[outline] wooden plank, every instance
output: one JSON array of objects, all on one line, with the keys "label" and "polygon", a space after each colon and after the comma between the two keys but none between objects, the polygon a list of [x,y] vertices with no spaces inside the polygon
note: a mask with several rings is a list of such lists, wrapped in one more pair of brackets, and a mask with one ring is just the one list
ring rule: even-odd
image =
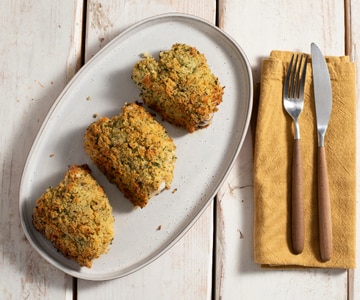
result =
[{"label": "wooden plank", "polygon": [[[213,218],[213,204],[211,204],[198,221],[182,240],[160,258],[143,269],[126,277],[106,282],[90,282],[82,280],[78,280],[78,299],[163,299],[177,299],[179,294],[184,299],[210,299],[211,295]],[[125,29],[142,19],[155,15],[168,12],[177,12],[190,13],[206,19],[215,23],[216,4],[214,0],[208,1],[204,0],[198,1],[166,1],[162,0],[154,1],[109,1],[88,1],[87,8],[86,45],[85,60],[88,60],[109,41]]]},{"label": "wooden plank", "polygon": [[0,143],[0,195],[0,299],[72,299],[72,278],[59,271],[40,257],[27,241],[21,228],[18,210],[18,200],[20,180],[26,157],[41,124],[50,107],[71,76],[75,73],[79,66],[81,39],[80,41],[81,27],[76,24],[81,24],[83,1],[62,0],[49,2],[45,0],[39,1],[2,1],[0,5],[0,89],[1,99],[0,120],[1,124]]},{"label": "wooden plank", "polygon": [[87,6],[86,46],[85,59],[86,62],[105,45],[112,39],[130,26],[137,22],[146,18],[165,13],[174,12],[189,13],[203,18],[215,23],[216,5],[216,1],[212,0],[188,1],[169,1],[165,0],[149,1],[120,1],[112,0],[103,1],[89,0]]},{"label": "wooden plank", "polygon": [[310,52],[310,46],[311,42],[315,42],[322,50],[325,53],[333,55],[343,55],[345,46],[344,15],[344,1],[328,1],[326,0],[314,1],[307,0],[304,2],[293,0],[271,1],[259,4],[257,1],[249,1],[223,0],[220,10],[219,26],[234,37],[246,53],[253,69],[254,82],[259,82],[260,78],[260,63],[263,58],[269,56],[270,50],[288,50]]},{"label": "wooden plank", "polygon": [[[357,82],[359,84],[360,72],[360,65],[358,52],[357,47],[360,43],[360,20],[358,17],[360,14],[360,5],[359,1],[349,0],[349,26],[350,24],[349,33],[349,56],[350,54],[352,59],[356,64],[356,72]],[[360,204],[357,200],[357,269],[349,271],[349,299],[360,299]],[[359,107],[360,99],[360,87],[357,83],[357,150],[360,146],[360,130],[359,132],[360,124],[360,105]],[[360,168],[360,164],[359,151],[358,149],[357,156],[357,185],[359,188]],[[357,199],[360,199],[360,190],[358,187],[357,194]]]},{"label": "wooden plank", "polygon": [[[232,173],[218,195],[217,210],[217,245],[216,274],[217,278],[216,287],[216,299],[317,299],[347,299],[347,272],[343,270],[315,269],[267,271],[261,270],[259,266],[254,263],[253,252],[253,217],[252,148],[251,135],[249,134],[247,141],[242,150]],[[296,50],[310,52],[310,42],[316,42],[327,55],[343,55],[345,47],[344,10],[344,3],[340,1],[271,1],[259,3],[252,1],[244,1],[226,0],[221,3],[220,26],[234,37],[246,53],[252,66],[255,84],[260,81],[260,65],[263,58],[268,56],[271,50]]]}]

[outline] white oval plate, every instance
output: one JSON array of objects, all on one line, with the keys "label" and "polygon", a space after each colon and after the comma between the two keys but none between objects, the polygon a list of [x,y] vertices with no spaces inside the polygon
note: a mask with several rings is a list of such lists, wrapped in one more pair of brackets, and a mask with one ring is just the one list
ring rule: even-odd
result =
[{"label": "white oval plate", "polygon": [[[239,152],[248,128],[252,107],[252,83],[251,68],[243,51],[232,38],[208,22],[193,16],[181,14],[166,14],[143,20],[122,33],[98,53],[78,72],[56,100],[45,120],[30,151],[23,173],[20,191],[20,212],[22,224],[26,235],[32,246],[49,262],[69,275],[88,280],[105,280],[124,276],[146,265],[161,255],[179,240],[195,222],[219,189]],[[173,43],[185,43],[195,47],[206,56],[211,69],[225,88],[223,100],[209,127],[191,134],[162,121],[177,147],[177,159],[173,183],[170,189],[153,198],[144,209],[135,209],[116,187],[109,183],[88,158],[83,148],[83,135],[88,125],[94,121],[94,114],[111,117],[119,113],[124,103],[139,100],[139,90],[131,80],[132,67],[141,58],[141,54],[146,52],[158,57],[159,51],[171,48]],[[62,178],[67,169],[68,165],[89,163],[95,177],[104,188],[110,200],[115,218],[115,237],[108,253],[95,260],[91,269],[83,267],[61,255],[32,225],[32,213],[36,200],[48,186],[56,186]]]}]

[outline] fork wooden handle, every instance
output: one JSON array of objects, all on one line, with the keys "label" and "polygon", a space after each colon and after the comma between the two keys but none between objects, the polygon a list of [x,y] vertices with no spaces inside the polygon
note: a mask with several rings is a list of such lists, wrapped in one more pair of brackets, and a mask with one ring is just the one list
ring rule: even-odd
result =
[{"label": "fork wooden handle", "polygon": [[303,180],[302,169],[301,148],[300,139],[294,139],[293,152],[292,178],[292,236],[292,245],[294,254],[301,254],[304,248],[304,214],[303,191]]},{"label": "fork wooden handle", "polygon": [[318,196],[319,218],[319,231],[320,253],[321,257],[323,261],[327,261],[331,259],[332,253],[332,235],[331,212],[330,197],[329,188],[327,167],[325,149],[322,145],[322,147],[318,147]]}]

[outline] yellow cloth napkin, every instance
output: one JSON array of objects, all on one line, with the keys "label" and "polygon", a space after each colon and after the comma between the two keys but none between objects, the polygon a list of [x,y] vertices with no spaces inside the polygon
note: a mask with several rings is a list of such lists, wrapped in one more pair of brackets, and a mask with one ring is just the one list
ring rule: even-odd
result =
[{"label": "yellow cloth napkin", "polygon": [[319,250],[318,210],[317,201],[317,136],[315,106],[313,90],[311,59],[308,60],[305,90],[304,106],[300,119],[303,171],[305,234],[304,252],[298,255],[291,253],[291,217],[290,213],[291,193],[291,171],[293,136],[293,121],[284,109],[282,100],[284,80],[292,52],[273,51],[268,59],[263,60],[261,72],[260,95],[255,137],[254,160],[255,227],[254,231],[255,261],[265,266],[278,267],[292,266],[338,268],[354,268],[356,252],[355,247],[356,211],[356,100],[355,65],[346,57],[326,57],[331,79],[333,98],[332,113],[325,139],[325,143],[330,191],[333,235],[333,258],[327,262],[321,262]]}]

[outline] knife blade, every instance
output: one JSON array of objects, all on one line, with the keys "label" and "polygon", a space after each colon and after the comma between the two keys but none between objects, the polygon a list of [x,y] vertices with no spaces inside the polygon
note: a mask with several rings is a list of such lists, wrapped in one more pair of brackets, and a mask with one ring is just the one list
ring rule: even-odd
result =
[{"label": "knife blade", "polygon": [[318,170],[317,174],[318,180],[318,196],[319,218],[319,233],[320,255],[323,261],[327,261],[331,259],[332,253],[332,233],[331,212],[331,208],[327,168],[325,148],[325,136],[330,118],[332,109],[332,91],[329,71],[324,57],[320,50],[314,42],[311,46],[313,79],[317,128],[318,134],[318,145],[317,164]]}]

